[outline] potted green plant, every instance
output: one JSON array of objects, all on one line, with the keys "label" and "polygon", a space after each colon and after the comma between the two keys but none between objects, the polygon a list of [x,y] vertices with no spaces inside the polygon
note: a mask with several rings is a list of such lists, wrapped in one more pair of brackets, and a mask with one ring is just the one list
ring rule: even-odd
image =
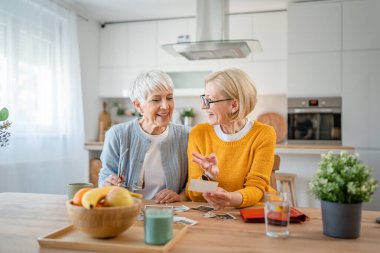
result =
[{"label": "potted green plant", "polygon": [[360,234],[361,210],[362,202],[366,202],[370,201],[372,195],[375,191],[377,187],[377,181],[373,176],[373,169],[359,160],[358,154],[350,154],[343,152],[336,154],[330,153],[323,154],[317,171],[310,183],[310,187],[311,191],[321,202],[323,226],[323,231],[325,235],[340,238],[358,238]]},{"label": "potted green plant", "polygon": [[193,122],[193,118],[195,117],[195,112],[194,114],[193,108],[190,108],[183,110],[181,114],[181,117],[183,120],[184,125],[188,126],[192,126]]},{"label": "potted green plant", "polygon": [[8,145],[9,137],[10,137],[10,133],[8,130],[9,126],[10,128],[11,123],[7,120],[9,116],[9,112],[7,108],[2,108],[0,111],[0,147],[4,147]]}]

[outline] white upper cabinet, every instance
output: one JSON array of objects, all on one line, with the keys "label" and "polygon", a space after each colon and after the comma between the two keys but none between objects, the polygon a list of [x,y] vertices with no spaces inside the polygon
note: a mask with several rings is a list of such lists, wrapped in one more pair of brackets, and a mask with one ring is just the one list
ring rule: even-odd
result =
[{"label": "white upper cabinet", "polygon": [[376,0],[362,0],[360,1],[351,1],[343,2],[343,50],[368,49],[380,49],[380,1]]},{"label": "white upper cabinet", "polygon": [[[157,33],[157,37],[158,45],[157,43],[158,61],[158,67],[161,68],[173,67],[179,64],[184,65],[188,64],[188,61],[184,57],[178,56],[173,56],[161,48],[161,45],[165,44],[169,44],[176,43],[178,35],[190,35],[190,19],[177,19],[171,20],[158,21],[157,28],[158,32]],[[194,39],[193,37],[189,39]]]},{"label": "white upper cabinet", "polygon": [[157,35],[156,22],[137,22],[135,23],[130,23],[106,25],[105,27],[100,30],[100,67],[129,67],[133,68],[140,67],[147,69],[152,68],[156,66],[156,55]]},{"label": "white upper cabinet", "polygon": [[233,40],[244,39],[253,39],[252,26],[253,28],[252,22],[253,22],[252,18],[252,14],[241,14],[239,15],[230,15],[229,18],[229,31],[228,35],[229,39]]},{"label": "white upper cabinet", "polygon": [[341,52],[332,52],[330,53],[321,53],[299,54],[290,54],[288,60],[288,96],[292,97],[301,96],[341,96]]},{"label": "white upper cabinet", "polygon": [[282,12],[262,13],[258,13],[253,15],[253,38],[259,40],[262,46],[262,52],[253,52],[253,57],[254,61],[269,60],[287,60],[287,12],[283,11]]},{"label": "white upper cabinet", "polygon": [[343,145],[361,147],[380,148],[380,136],[379,132],[380,120],[380,107],[378,104],[380,92],[380,73],[379,69],[380,63],[380,50],[372,51],[361,51],[343,52],[343,115],[342,119],[343,133]]},{"label": "white upper cabinet", "polygon": [[305,96],[341,96],[342,88],[342,84],[341,75],[342,71],[341,54],[341,37],[342,31],[341,12],[342,8],[340,2],[330,1],[317,1],[319,2],[289,4],[288,13],[289,34],[288,47],[289,51],[288,58],[288,97]]},{"label": "white upper cabinet", "polygon": [[288,8],[289,40],[289,53],[300,52],[336,51],[341,49],[341,3],[338,2],[323,1],[319,2],[305,3],[293,4],[289,4]]},{"label": "white upper cabinet", "polygon": [[127,24],[114,24],[112,25],[107,25],[103,28],[100,29],[100,48],[99,52],[100,58],[100,67],[115,67],[126,66],[127,62],[127,46],[128,48],[127,41]]},{"label": "white upper cabinet", "polygon": [[157,22],[138,22],[134,23],[128,23],[127,28],[127,67],[140,67],[144,69],[150,69],[156,67],[156,58],[157,32]]}]

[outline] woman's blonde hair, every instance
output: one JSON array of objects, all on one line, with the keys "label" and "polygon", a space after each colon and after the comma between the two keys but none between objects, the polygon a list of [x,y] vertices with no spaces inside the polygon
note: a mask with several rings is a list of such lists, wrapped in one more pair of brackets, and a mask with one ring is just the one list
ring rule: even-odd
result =
[{"label": "woman's blonde hair", "polygon": [[231,115],[231,120],[237,120],[245,118],[246,116],[254,110],[257,100],[257,93],[255,85],[252,79],[243,71],[239,69],[235,68],[229,68],[224,70],[215,72],[206,77],[205,86],[211,83],[218,87],[227,98],[231,98],[238,101],[239,107],[237,111]]},{"label": "woman's blonde hair", "polygon": [[174,88],[172,80],[168,74],[160,70],[151,70],[139,74],[132,84],[132,87],[130,97],[131,101],[136,100],[141,104],[145,103],[147,98],[150,93],[160,91],[173,91]]}]

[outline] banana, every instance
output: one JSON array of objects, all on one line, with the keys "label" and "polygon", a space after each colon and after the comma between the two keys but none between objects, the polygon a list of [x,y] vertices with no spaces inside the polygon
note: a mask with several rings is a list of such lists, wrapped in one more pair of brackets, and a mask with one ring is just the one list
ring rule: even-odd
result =
[{"label": "banana", "polygon": [[85,208],[90,209],[94,208],[100,200],[104,198],[110,190],[116,187],[117,186],[104,186],[106,187],[96,188],[95,188],[85,193],[82,198],[82,204]]},{"label": "banana", "polygon": [[95,208],[100,200],[101,200],[106,197],[109,192],[115,192],[115,188],[117,193],[119,190],[123,194],[119,197],[123,199],[121,200],[115,200],[112,195],[115,195],[113,194],[111,195],[106,202],[108,206],[112,206],[129,205],[133,203],[133,201],[131,197],[134,197],[142,199],[144,197],[140,194],[131,192],[126,189],[122,187],[114,186],[104,186],[106,187],[96,188],[92,189],[85,193],[82,198],[82,204],[85,208],[90,209]]},{"label": "banana", "polygon": [[138,193],[130,192],[128,193],[133,197],[141,199],[143,199],[143,195]]}]

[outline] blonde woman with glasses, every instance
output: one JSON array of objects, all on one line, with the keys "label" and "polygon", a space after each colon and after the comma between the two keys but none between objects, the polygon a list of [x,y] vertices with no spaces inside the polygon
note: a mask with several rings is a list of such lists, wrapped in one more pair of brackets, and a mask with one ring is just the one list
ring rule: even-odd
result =
[{"label": "blonde woman with glasses", "polygon": [[205,94],[201,96],[201,107],[208,116],[208,123],[198,124],[190,131],[188,149],[188,158],[189,164],[188,179],[199,179],[216,181],[220,184],[216,191],[203,193],[188,190],[189,182],[186,191],[189,198],[194,201],[206,201],[216,209],[221,209],[225,207],[245,207],[255,205],[263,201],[264,191],[275,191],[268,185],[274,160],[274,153],[276,138],[274,129],[270,126],[248,119],[247,115],[253,111],[257,102],[255,85],[249,76],[241,70],[232,68],[210,74],[205,81]]}]

